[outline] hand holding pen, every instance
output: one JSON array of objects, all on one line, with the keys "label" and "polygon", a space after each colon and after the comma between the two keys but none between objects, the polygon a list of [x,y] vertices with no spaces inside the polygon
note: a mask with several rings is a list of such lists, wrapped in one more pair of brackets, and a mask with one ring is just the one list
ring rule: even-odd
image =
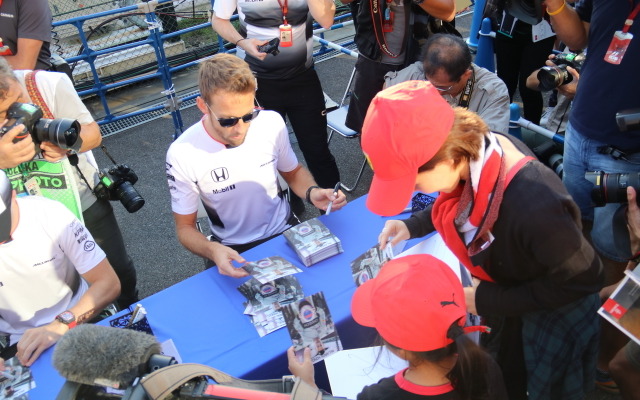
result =
[{"label": "hand holding pen", "polygon": [[[341,182],[337,182],[333,190],[333,196],[337,199],[338,194],[341,186]],[[324,215],[330,215],[334,201],[335,200],[331,200],[328,205],[326,210],[326,214]]]},{"label": "hand holding pen", "polygon": [[323,189],[315,187],[309,193],[309,199],[312,204],[321,210],[325,210],[327,215],[333,210],[334,211],[340,209],[347,203],[345,194],[340,189],[340,183],[337,183],[335,187],[330,189]]}]

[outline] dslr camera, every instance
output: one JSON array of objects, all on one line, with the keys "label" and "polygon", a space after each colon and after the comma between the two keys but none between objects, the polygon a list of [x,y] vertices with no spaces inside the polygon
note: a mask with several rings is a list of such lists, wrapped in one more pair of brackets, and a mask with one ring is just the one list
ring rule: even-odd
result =
[{"label": "dslr camera", "polygon": [[[627,203],[627,198],[626,190],[628,186],[633,186],[636,192],[640,191],[640,173],[606,173],[602,171],[585,172],[585,178],[594,185],[591,194],[592,199],[596,206],[600,207],[610,203]],[[640,206],[640,195],[636,200]]]},{"label": "dslr camera", "polygon": [[11,105],[7,111],[7,117],[8,121],[6,125],[0,129],[0,137],[4,136],[11,129],[20,124],[24,124],[26,131],[16,136],[15,142],[25,139],[27,137],[27,133],[31,135],[33,141],[38,145],[46,141],[50,142],[63,149],[72,150],[78,152],[82,145],[82,140],[80,136],[80,126],[79,122],[75,120],[62,118],[50,119],[43,118],[43,111],[37,106],[30,104],[16,102]]},{"label": "dslr camera", "polygon": [[269,54],[271,54],[274,56],[278,55],[280,52],[279,48],[280,40],[278,37],[272,39],[268,42],[262,45],[258,46],[257,47],[258,51]]},{"label": "dslr camera", "polygon": [[557,65],[553,66],[543,66],[538,72],[537,76],[539,83],[539,89],[542,91],[550,91],[562,85],[570,83],[573,79],[573,75],[567,70],[567,65],[579,71],[583,64],[585,59],[585,54],[583,53],[578,54],[572,53],[559,53],[552,61]]},{"label": "dslr camera", "polygon": [[139,210],[146,202],[133,186],[139,180],[137,175],[127,164],[116,164],[114,161],[114,165],[110,168],[106,168],[99,172],[99,182],[94,189],[94,193],[98,198],[115,201],[118,199],[129,213],[133,213]]}]

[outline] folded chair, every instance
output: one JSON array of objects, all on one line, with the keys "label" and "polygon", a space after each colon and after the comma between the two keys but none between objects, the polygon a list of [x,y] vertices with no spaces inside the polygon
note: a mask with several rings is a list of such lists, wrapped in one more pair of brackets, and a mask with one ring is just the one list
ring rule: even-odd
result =
[{"label": "folded chair", "polygon": [[[348,139],[359,139],[361,133],[352,130],[345,125],[348,107],[347,101],[351,94],[351,89],[352,83],[355,73],[355,68],[354,68],[349,79],[347,86],[337,108],[327,113],[327,125],[329,129],[328,138],[328,142],[330,142],[334,132]],[[363,161],[355,181],[351,187],[341,184],[341,186],[344,191],[351,192],[356,188],[361,178],[367,164],[366,160],[363,156]]]}]

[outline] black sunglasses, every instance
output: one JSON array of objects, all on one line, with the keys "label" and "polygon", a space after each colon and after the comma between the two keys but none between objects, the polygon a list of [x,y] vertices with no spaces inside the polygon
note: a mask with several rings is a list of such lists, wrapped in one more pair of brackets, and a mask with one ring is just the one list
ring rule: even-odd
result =
[{"label": "black sunglasses", "polygon": [[235,126],[241,119],[245,123],[249,123],[259,115],[260,109],[255,109],[251,112],[247,114],[240,117],[218,118],[215,114],[211,109],[207,103],[205,103],[210,111],[217,120],[220,125],[225,128],[229,128]]}]

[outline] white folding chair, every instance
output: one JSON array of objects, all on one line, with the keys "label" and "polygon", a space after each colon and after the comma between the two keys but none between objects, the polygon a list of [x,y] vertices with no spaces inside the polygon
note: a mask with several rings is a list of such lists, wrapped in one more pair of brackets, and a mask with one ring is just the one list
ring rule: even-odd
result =
[{"label": "white folding chair", "polygon": [[[359,139],[361,133],[352,130],[345,125],[348,107],[347,101],[351,94],[351,89],[352,83],[355,73],[355,68],[354,68],[349,79],[348,84],[337,108],[327,113],[327,124],[329,129],[328,142],[330,142],[334,132],[348,139]],[[358,174],[355,181],[351,187],[349,187],[341,183],[342,189],[348,192],[352,192],[357,186],[362,176],[367,163],[365,158],[364,158]]]}]

